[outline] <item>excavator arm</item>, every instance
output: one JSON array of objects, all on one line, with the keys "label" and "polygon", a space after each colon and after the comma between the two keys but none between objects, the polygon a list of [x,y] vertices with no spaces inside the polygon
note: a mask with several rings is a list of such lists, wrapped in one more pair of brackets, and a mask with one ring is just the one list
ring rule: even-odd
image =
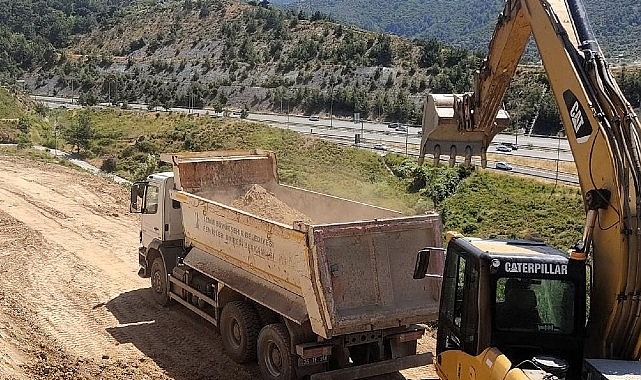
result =
[{"label": "excavator arm", "polygon": [[508,118],[500,106],[506,90],[530,36],[535,40],[557,104],[577,169],[587,217],[583,239],[571,252],[572,258],[592,260],[592,281],[587,354],[594,357],[638,360],[641,356],[641,248],[639,219],[641,215],[641,127],[637,116],[614,80],[587,20],[585,9],[580,0],[507,0],[494,32],[487,57],[477,74],[474,92],[460,95],[429,95],[424,108],[423,133],[420,162],[427,153],[433,154],[437,163],[441,153],[449,152],[451,164],[460,155],[464,155],[466,164],[471,161],[471,156],[481,156],[481,165],[486,166],[486,151],[495,135],[506,127]]}]

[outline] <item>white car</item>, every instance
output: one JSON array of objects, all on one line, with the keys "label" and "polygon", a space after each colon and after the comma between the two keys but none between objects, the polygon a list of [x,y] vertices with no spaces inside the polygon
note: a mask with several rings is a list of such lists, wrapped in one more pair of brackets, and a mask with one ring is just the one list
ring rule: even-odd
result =
[{"label": "white car", "polygon": [[500,145],[496,147],[496,151],[505,152],[510,152],[513,150],[508,146],[504,145]]},{"label": "white car", "polygon": [[386,145],[382,144],[374,144],[373,149],[378,150],[388,151],[388,147]]},{"label": "white car", "polygon": [[407,132],[407,127],[402,125],[400,125],[394,129],[397,131],[402,132]]},{"label": "white car", "polygon": [[505,162],[496,162],[495,164],[495,168],[500,170],[504,170],[509,171],[513,169],[513,167],[509,164]]},{"label": "white car", "polygon": [[311,115],[309,118],[310,121],[319,121],[320,119],[319,115]]}]

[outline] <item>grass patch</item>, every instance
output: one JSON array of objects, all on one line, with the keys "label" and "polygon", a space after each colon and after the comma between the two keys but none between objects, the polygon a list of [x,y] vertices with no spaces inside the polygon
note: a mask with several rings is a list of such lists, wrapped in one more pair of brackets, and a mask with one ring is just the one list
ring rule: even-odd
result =
[{"label": "grass patch", "polygon": [[7,89],[0,87],[0,119],[16,119],[21,117],[27,110],[19,104],[16,99]]},{"label": "grass patch", "polygon": [[454,195],[445,200],[439,208],[444,224],[444,230],[455,230],[469,236],[514,239],[512,238],[542,240],[560,249],[567,249],[575,244],[582,235],[585,216],[579,188],[568,186],[556,186],[539,181],[492,173],[488,171],[477,171],[463,181]]},{"label": "grass patch", "polygon": [[[420,213],[429,209],[431,204],[422,200],[419,194],[412,194],[404,191],[404,183],[390,172],[377,154],[365,150],[338,145],[291,131],[269,127],[264,124],[242,120],[191,116],[180,113],[152,113],[110,109],[82,111],[88,112],[94,132],[90,150],[87,154],[94,165],[100,166],[101,158],[111,156],[116,158],[115,174],[133,180],[145,175],[145,170],[140,170],[142,164],[151,170],[169,169],[169,165],[157,167],[149,164],[149,155],[156,156],[165,152],[248,149],[273,150],[277,155],[279,179],[284,183],[397,210],[410,214]],[[75,123],[77,111],[65,111],[58,115],[58,120],[62,127]]]},{"label": "grass patch", "polygon": [[[165,152],[218,150],[225,149],[262,149],[275,151],[278,161],[278,172],[281,182],[325,193],[399,210],[407,214],[417,214],[437,208],[442,217],[445,230],[456,230],[468,236],[541,239],[563,250],[571,246],[581,237],[584,218],[582,203],[578,187],[556,186],[539,181],[480,170],[467,171],[457,168],[418,166],[413,160],[390,152],[384,158],[367,150],[341,146],[291,131],[269,127],[263,124],[236,119],[227,119],[161,112],[154,113],[116,109],[86,109],[82,111],[68,110],[51,111],[48,122],[37,118],[38,114],[29,110],[18,117],[22,120],[35,119],[26,133],[32,143],[53,147],[56,137],[59,148],[69,151],[71,147],[53,132],[54,121],[62,131],[78,122],[78,112],[86,112],[94,132],[88,150],[82,152],[96,167],[109,158],[115,174],[132,180],[145,176],[147,172],[170,169],[157,163],[158,154]],[[44,152],[13,148],[2,153],[21,155],[39,160],[69,164]]]},{"label": "grass patch", "polygon": [[[507,156],[503,155],[488,154],[488,159],[492,161],[503,161],[518,166],[532,168],[554,172],[557,170],[557,164],[556,160],[523,157],[514,155]],[[560,161],[558,164],[559,173],[577,175],[576,164],[573,162]]]}]

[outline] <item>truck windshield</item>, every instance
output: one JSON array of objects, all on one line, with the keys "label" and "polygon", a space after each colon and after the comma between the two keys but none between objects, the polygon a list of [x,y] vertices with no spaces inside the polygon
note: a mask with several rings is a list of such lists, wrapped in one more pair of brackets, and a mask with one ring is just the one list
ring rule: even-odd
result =
[{"label": "truck windshield", "polygon": [[574,296],[575,290],[573,282],[551,279],[512,278],[507,277],[497,279],[495,303],[495,325],[498,330],[511,330],[568,334],[573,333],[574,307]]}]

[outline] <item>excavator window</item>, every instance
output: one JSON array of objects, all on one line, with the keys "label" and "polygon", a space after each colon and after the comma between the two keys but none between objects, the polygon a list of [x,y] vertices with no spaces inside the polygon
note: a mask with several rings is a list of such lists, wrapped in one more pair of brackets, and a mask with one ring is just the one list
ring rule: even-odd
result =
[{"label": "excavator window", "polygon": [[449,349],[459,349],[468,352],[475,352],[477,343],[476,330],[478,315],[477,297],[479,278],[479,273],[475,262],[468,260],[462,255],[451,252],[446,257],[446,261],[442,297],[441,302],[437,342],[437,353]]},{"label": "excavator window", "polygon": [[523,331],[568,334],[573,333],[574,309],[574,284],[568,281],[549,279],[513,278],[498,278],[496,288],[495,311],[495,325],[498,330]]}]

